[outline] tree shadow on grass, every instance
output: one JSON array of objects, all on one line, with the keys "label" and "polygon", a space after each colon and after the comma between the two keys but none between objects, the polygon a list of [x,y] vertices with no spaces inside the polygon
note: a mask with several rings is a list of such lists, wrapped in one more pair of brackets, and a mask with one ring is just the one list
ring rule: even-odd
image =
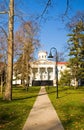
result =
[{"label": "tree shadow on grass", "polygon": [[33,98],[39,96],[47,95],[47,94],[56,93],[56,91],[51,91],[53,92],[49,92],[47,93],[47,92],[40,94],[36,95],[38,94],[29,96],[17,98],[13,98],[13,101],[19,100],[17,101],[22,100]]}]

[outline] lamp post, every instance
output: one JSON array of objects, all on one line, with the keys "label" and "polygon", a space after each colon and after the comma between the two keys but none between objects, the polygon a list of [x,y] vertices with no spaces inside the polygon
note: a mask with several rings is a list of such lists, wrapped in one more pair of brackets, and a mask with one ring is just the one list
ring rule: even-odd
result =
[{"label": "lamp post", "polygon": [[55,57],[56,65],[55,70],[56,74],[55,72],[56,78],[56,82],[57,94],[57,99],[58,97],[58,56],[57,49],[54,47],[53,46],[50,50],[50,52],[48,58],[54,58],[54,56],[52,54],[52,50],[55,50]]}]

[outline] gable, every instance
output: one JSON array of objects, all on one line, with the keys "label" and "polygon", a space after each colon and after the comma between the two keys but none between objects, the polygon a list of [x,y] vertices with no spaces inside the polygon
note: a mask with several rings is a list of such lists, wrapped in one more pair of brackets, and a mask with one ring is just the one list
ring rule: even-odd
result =
[{"label": "gable", "polygon": [[44,65],[47,64],[45,65],[50,65],[48,64],[52,65],[56,63],[54,61],[44,60],[38,60],[30,63],[32,64],[30,65],[42,65],[40,64]]}]

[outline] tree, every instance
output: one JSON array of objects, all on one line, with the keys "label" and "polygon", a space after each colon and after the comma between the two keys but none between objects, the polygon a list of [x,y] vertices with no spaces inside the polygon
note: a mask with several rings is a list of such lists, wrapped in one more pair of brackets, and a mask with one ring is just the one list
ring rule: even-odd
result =
[{"label": "tree", "polygon": [[7,56],[6,51],[7,53],[6,40],[6,36],[5,38],[3,30],[4,29],[0,28],[0,32],[3,32],[1,33],[0,34],[0,80],[1,90],[1,94],[3,91],[3,87],[6,82],[6,62]]},{"label": "tree", "polygon": [[61,77],[59,83],[63,85],[63,86],[67,85],[70,86],[71,84],[71,79],[72,81],[70,70],[63,70],[65,71],[61,71]]},{"label": "tree", "polygon": [[25,86],[26,83],[26,86],[27,84],[26,89],[28,89],[29,83],[30,67],[30,63],[33,59],[33,55],[36,48],[40,46],[38,45],[40,45],[38,40],[36,36],[37,36],[38,28],[36,24],[37,23],[31,22],[27,21],[29,22],[24,22],[20,27],[18,31],[16,32],[15,37],[15,54],[19,53],[18,54],[18,58],[16,63],[15,64],[14,71],[16,71],[16,75],[18,79],[19,77],[22,81],[23,86]]},{"label": "tree", "polygon": [[12,82],[13,68],[13,51],[14,39],[13,35],[14,27],[14,0],[10,0],[9,9],[9,28],[8,43],[8,51],[7,49],[8,53],[7,68],[7,73],[6,82],[6,86],[5,91],[4,100],[10,100],[8,101],[12,100]]},{"label": "tree", "polygon": [[5,66],[4,62],[0,62],[0,81],[1,89],[1,93],[3,93],[3,87],[6,81],[5,79],[6,73]]},{"label": "tree", "polygon": [[77,23],[76,21],[73,25],[75,26],[72,26],[72,33],[68,35],[70,37],[68,41],[68,47],[70,51],[69,54],[70,58],[69,62],[69,66],[71,69],[72,75],[75,82],[75,88],[77,88],[80,81],[80,80],[84,80],[84,21],[81,20],[83,19],[79,20]]},{"label": "tree", "polygon": [[65,56],[64,52],[58,52],[58,62],[66,61],[65,60]]}]

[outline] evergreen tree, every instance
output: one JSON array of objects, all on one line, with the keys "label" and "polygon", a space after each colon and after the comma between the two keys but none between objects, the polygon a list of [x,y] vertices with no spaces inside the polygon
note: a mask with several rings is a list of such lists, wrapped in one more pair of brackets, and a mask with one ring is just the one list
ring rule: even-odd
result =
[{"label": "evergreen tree", "polygon": [[84,22],[80,20],[81,21],[78,21],[72,29],[72,33],[68,35],[70,37],[68,41],[69,50],[70,50],[69,54],[70,58],[69,62],[69,66],[71,69],[72,76],[75,82],[74,81],[76,89],[78,87],[78,83],[82,80],[84,80]]},{"label": "evergreen tree", "polygon": [[66,85],[69,86],[70,86],[71,82],[71,75],[70,70],[63,70],[65,71],[61,71],[61,75],[60,82],[58,82],[64,86]]}]

